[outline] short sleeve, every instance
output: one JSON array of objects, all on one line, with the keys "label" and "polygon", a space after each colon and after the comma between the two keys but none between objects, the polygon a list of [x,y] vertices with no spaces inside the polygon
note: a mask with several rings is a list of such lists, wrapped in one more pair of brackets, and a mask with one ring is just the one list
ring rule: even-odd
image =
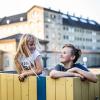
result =
[{"label": "short sleeve", "polygon": [[32,53],[32,58],[35,60],[39,55],[40,57],[40,54],[38,50],[35,50],[33,54]]},{"label": "short sleeve", "polygon": [[77,63],[79,64],[76,64],[73,66],[81,69],[85,71],[90,71],[88,69],[81,64]]},{"label": "short sleeve", "polygon": [[68,71],[66,70],[68,69],[64,68],[65,67],[59,64],[55,66],[54,69],[58,71]]}]

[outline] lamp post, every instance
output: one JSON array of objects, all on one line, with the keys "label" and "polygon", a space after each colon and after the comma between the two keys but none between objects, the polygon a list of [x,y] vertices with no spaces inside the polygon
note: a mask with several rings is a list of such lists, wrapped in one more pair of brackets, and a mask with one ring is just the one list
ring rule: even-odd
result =
[{"label": "lamp post", "polygon": [[45,69],[47,66],[47,60],[48,58],[46,53],[45,52],[43,58],[42,56],[43,61],[43,65]]},{"label": "lamp post", "polygon": [[86,68],[87,66],[87,57],[83,57],[83,63]]},{"label": "lamp post", "polygon": [[47,53],[47,43],[49,43],[49,41],[45,40],[41,40],[39,41],[42,46],[43,44],[43,48],[44,48],[42,52],[43,54],[43,58],[42,56],[43,61],[43,65],[45,69],[47,66],[47,58],[48,60]]}]

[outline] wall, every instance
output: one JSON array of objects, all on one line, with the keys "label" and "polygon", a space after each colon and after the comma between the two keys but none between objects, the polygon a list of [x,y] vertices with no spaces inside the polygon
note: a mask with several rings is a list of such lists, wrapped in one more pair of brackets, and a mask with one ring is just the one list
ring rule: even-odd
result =
[{"label": "wall", "polygon": [[[51,78],[47,76],[48,77],[42,77],[42,76],[38,78],[31,76],[27,78],[24,82],[19,82],[17,74],[9,74],[1,73],[0,76],[0,100],[99,100],[100,98],[100,75],[98,75],[98,81],[97,83],[93,83],[86,81],[81,81],[80,78],[73,78],[69,77],[57,79],[51,79]],[[96,99],[97,98],[99,99]]]}]

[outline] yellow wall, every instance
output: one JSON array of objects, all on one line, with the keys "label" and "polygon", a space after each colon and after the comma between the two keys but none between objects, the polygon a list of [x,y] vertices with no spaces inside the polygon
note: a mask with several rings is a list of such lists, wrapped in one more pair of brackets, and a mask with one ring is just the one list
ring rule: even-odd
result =
[{"label": "yellow wall", "polygon": [[12,70],[16,69],[12,66],[14,66],[14,56],[16,52],[16,41],[14,40],[0,40],[0,50],[5,52],[3,54],[3,56],[1,53],[0,57],[1,55],[1,60],[0,64],[3,66],[3,70]]},{"label": "yellow wall", "polygon": [[[99,100],[100,98],[100,75],[98,75],[98,81],[97,83],[93,83],[86,81],[81,81],[80,78],[73,78],[69,77],[56,79],[51,79],[50,77],[46,77],[46,100]],[[0,100],[38,100],[37,93],[40,93],[38,92],[37,91],[37,82],[40,82],[41,82],[41,78],[40,76],[40,81],[39,80],[37,81],[37,78],[35,76],[31,76],[27,78],[24,82],[19,82],[17,74],[2,74],[4,73],[0,74]],[[45,89],[41,91],[42,93]],[[98,97],[98,99],[95,98]],[[41,96],[40,98],[42,98]]]}]

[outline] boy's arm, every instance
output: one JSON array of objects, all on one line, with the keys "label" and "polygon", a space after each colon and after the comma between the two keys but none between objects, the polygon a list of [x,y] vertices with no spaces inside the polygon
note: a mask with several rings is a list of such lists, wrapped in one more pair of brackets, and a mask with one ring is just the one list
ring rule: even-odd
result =
[{"label": "boy's arm", "polygon": [[91,72],[82,70],[82,69],[74,67],[74,68],[68,70],[68,72],[74,72],[78,73],[83,76],[90,81],[96,83],[97,82],[97,78],[96,75]]},{"label": "boy's arm", "polygon": [[71,72],[67,72],[66,70],[66,72],[53,70],[50,72],[50,77],[53,78],[54,78],[67,77],[67,76],[70,77],[79,77],[83,78],[80,74]]}]

